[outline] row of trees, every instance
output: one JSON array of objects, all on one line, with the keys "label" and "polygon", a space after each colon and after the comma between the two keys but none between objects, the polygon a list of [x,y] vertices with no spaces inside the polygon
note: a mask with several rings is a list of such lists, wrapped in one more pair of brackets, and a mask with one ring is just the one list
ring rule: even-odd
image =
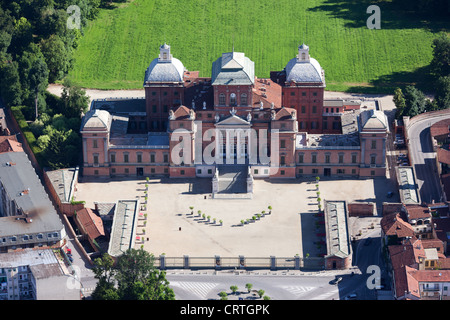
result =
[{"label": "row of trees", "polygon": [[434,95],[434,99],[427,98],[423,92],[411,85],[407,86],[403,89],[397,88],[394,93],[394,102],[396,106],[396,118],[400,118],[404,116],[408,116],[412,117],[423,112],[440,110],[450,108],[450,37],[445,33],[443,33],[433,41],[433,58],[430,64],[431,75],[434,80],[434,86],[435,90]]}]

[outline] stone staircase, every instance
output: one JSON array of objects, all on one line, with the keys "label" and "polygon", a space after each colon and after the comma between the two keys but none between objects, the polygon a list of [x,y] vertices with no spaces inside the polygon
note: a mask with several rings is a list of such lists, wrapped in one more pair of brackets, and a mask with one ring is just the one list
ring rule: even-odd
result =
[{"label": "stone staircase", "polygon": [[247,187],[248,165],[218,165],[217,169],[219,174],[218,178],[218,187],[217,191],[213,195],[214,198],[247,198],[252,196],[247,193]]}]

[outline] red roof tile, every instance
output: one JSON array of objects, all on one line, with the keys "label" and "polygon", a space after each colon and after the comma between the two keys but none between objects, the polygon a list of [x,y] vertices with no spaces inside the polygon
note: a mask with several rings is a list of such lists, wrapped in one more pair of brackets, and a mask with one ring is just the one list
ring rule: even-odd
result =
[{"label": "red roof tile", "polygon": [[403,220],[400,215],[400,213],[393,213],[385,216],[380,220],[380,225],[385,235],[392,236],[394,235],[400,238],[409,237],[414,236],[414,231],[411,225]]},{"label": "red roof tile", "polygon": [[80,224],[81,224],[85,231],[92,240],[102,235],[105,236],[102,219],[96,215],[90,208],[85,208],[76,212],[76,218]]}]

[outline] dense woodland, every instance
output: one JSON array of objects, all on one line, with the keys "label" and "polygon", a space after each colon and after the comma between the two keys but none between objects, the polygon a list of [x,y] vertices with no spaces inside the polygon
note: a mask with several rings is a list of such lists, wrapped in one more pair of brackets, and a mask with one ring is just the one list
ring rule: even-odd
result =
[{"label": "dense woodland", "polygon": [[[96,0],[17,0],[15,1],[0,1],[0,94],[5,105],[12,109],[29,143],[42,166],[54,169],[76,165],[79,160],[81,143],[79,133],[82,113],[87,110],[89,100],[82,89],[71,85],[70,81],[64,79],[73,64],[73,56],[88,20],[95,19],[101,5],[108,5],[109,2]],[[77,5],[80,9],[80,28],[67,29],[67,21],[72,13],[66,9],[71,5]],[[53,95],[46,91],[48,84],[64,80],[64,91],[61,98]]]}]

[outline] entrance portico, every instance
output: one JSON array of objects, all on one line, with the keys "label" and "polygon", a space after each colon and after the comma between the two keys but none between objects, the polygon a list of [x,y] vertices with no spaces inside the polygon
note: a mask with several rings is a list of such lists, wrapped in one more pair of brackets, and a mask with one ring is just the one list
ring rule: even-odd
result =
[{"label": "entrance portico", "polygon": [[215,124],[216,147],[216,151],[215,155],[216,159],[216,163],[235,164],[247,164],[249,159],[252,154],[252,132],[251,123],[233,114],[231,116]]}]

